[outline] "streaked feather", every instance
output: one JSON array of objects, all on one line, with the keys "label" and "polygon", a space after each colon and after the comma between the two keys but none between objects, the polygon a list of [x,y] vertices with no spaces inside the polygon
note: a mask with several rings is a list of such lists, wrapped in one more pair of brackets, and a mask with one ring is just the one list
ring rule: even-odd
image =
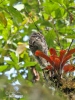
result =
[{"label": "streaked feather", "polygon": [[39,50],[43,52],[47,55],[48,51],[48,47],[44,37],[41,33],[37,32],[33,32],[30,37],[29,42],[29,46],[33,54],[41,66],[42,69],[46,67],[48,63],[44,58],[39,57],[35,56],[36,49],[37,50]]}]

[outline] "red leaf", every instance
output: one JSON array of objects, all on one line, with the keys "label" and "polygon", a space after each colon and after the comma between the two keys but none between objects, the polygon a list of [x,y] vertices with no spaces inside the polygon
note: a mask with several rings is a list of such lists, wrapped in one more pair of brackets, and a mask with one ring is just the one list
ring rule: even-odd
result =
[{"label": "red leaf", "polygon": [[55,58],[54,63],[55,67],[54,65],[55,69],[59,69],[60,65],[60,59],[59,58]]},{"label": "red leaf", "polygon": [[75,48],[70,50],[69,50],[65,57],[74,53],[75,53]]},{"label": "red leaf", "polygon": [[53,68],[53,67],[49,65],[45,68],[43,69],[45,70],[52,70]]},{"label": "red leaf", "polygon": [[50,62],[51,66],[52,65],[54,64],[52,60],[46,55],[41,51],[37,50],[35,53],[35,56],[39,56],[44,58],[45,59],[49,62]]},{"label": "red leaf", "polygon": [[63,59],[61,66],[63,67],[66,62],[66,61],[70,59],[72,54],[75,53],[75,48],[73,49],[72,49],[69,51],[68,52],[63,58],[62,61]]},{"label": "red leaf", "polygon": [[75,67],[73,65],[69,64],[67,65],[65,65],[63,69],[65,73],[70,72],[75,70]]},{"label": "red leaf", "polygon": [[62,68],[64,65],[67,61],[68,60],[72,57],[71,56],[70,54],[68,57],[67,55],[64,59],[63,57],[63,60],[61,64]]},{"label": "red leaf", "polygon": [[51,55],[57,55],[56,50],[54,48],[50,48],[49,50]]},{"label": "red leaf", "polygon": [[59,57],[62,62],[63,57],[64,58],[66,51],[67,50],[60,50],[60,56]]},{"label": "red leaf", "polygon": [[54,62],[54,61],[57,56],[55,55],[51,55],[50,58],[53,62]]}]

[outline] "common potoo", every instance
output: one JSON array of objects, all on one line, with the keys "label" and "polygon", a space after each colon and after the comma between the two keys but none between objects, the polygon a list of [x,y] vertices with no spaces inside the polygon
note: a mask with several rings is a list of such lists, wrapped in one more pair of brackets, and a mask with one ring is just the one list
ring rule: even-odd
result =
[{"label": "common potoo", "polygon": [[36,49],[37,50],[39,50],[43,52],[47,55],[48,50],[48,46],[47,45],[44,37],[41,33],[37,32],[33,32],[30,37],[29,42],[29,46],[33,54],[41,66],[40,65],[41,69],[44,69],[47,65],[48,64],[46,60],[44,58],[35,56]]}]

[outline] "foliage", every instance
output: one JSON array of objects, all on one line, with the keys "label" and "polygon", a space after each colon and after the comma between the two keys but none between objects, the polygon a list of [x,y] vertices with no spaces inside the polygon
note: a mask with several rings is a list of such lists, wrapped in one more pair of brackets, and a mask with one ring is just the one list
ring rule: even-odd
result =
[{"label": "foliage", "polygon": [[[40,81],[39,83],[44,85],[45,83],[41,74],[40,73],[43,71],[40,69],[40,65],[35,61],[35,59],[31,53],[30,49],[29,48],[29,44],[28,42],[30,34],[34,31],[38,31],[42,33],[46,39],[47,45],[48,43],[49,48],[53,47],[54,48],[58,51],[62,49],[68,49],[68,51],[71,47],[73,49],[75,46],[75,40],[74,42],[75,36],[75,1],[73,0],[0,0],[0,78],[0,95],[1,93],[0,97],[3,100],[11,98],[13,100],[17,99],[15,98],[20,98],[20,100],[28,100],[29,89],[32,87],[33,88],[34,83],[33,85],[34,74],[36,73],[36,69],[38,71],[40,75]],[[33,69],[33,66],[35,66],[35,72],[31,69]],[[62,94],[63,96],[63,92],[58,94]],[[44,91],[47,91],[48,93],[48,89]],[[74,60],[74,56],[73,54],[73,58]]]}]

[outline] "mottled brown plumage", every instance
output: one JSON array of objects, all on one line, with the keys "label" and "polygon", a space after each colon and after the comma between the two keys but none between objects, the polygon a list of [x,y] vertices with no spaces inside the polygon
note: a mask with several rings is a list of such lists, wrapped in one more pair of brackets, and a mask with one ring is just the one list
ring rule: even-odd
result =
[{"label": "mottled brown plumage", "polygon": [[39,50],[43,52],[47,55],[48,51],[48,47],[44,37],[41,33],[37,32],[33,32],[30,37],[29,42],[29,46],[33,54],[34,55],[41,66],[42,69],[46,67],[48,63],[44,58],[39,57],[35,56],[36,49],[37,50]]}]

